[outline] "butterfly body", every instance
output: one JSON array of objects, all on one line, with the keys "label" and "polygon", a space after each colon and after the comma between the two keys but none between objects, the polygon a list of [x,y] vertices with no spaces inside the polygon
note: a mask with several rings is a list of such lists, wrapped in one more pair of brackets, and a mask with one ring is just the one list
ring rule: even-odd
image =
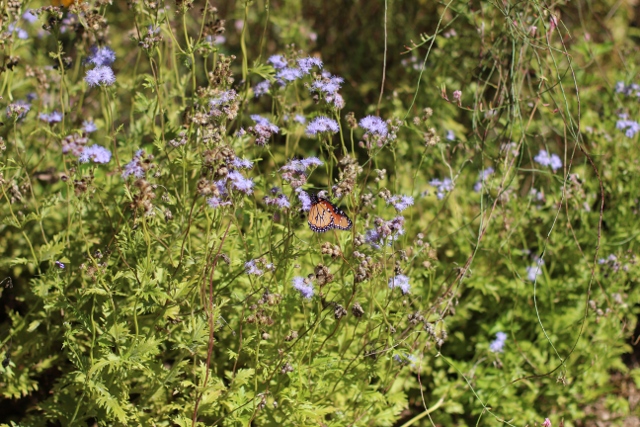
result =
[{"label": "butterfly body", "polygon": [[308,224],[312,231],[322,233],[332,229],[349,230],[353,223],[343,211],[328,200],[323,198],[319,198],[316,194],[310,194],[311,203],[312,203],[308,218]]}]

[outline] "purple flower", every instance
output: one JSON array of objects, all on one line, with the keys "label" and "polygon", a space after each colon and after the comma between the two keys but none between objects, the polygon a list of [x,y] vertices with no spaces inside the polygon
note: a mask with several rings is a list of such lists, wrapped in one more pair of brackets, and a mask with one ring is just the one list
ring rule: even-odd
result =
[{"label": "purple flower", "polygon": [[640,85],[636,84],[625,85],[625,83],[621,81],[618,81],[615,86],[615,91],[616,93],[620,93],[626,96],[634,95],[636,96],[640,96]]},{"label": "purple flower", "polygon": [[282,194],[279,194],[273,197],[265,197],[264,200],[266,205],[273,205],[278,207],[282,209],[286,209],[291,207],[289,200],[286,195]]},{"label": "purple flower", "polygon": [[247,262],[244,264],[246,274],[251,275],[262,276],[264,273],[264,271],[258,268],[256,264],[256,260],[251,260]]},{"label": "purple flower", "polygon": [[396,288],[400,288],[403,294],[409,293],[410,289],[409,278],[406,276],[401,274],[389,279],[388,286],[392,289]]},{"label": "purple flower", "polygon": [[311,136],[315,136],[319,133],[338,133],[339,129],[338,123],[334,120],[324,116],[318,116],[312,121],[307,125],[306,131],[306,135]]},{"label": "purple flower", "polygon": [[91,54],[88,59],[88,62],[97,66],[97,67],[104,66],[108,66],[112,64],[115,60],[116,56],[114,51],[108,47],[102,47],[98,48],[94,46],[91,49]]},{"label": "purple flower", "polygon": [[507,336],[507,334],[503,332],[498,332],[494,341],[491,342],[490,347],[490,351],[491,351],[495,353],[499,352],[500,353],[504,351],[504,346],[506,342]]},{"label": "purple flower", "polygon": [[392,204],[398,212],[400,212],[406,209],[410,206],[413,206],[414,202],[414,198],[411,196],[401,196],[397,195],[391,197],[386,201],[388,205]]},{"label": "purple flower", "polygon": [[265,80],[259,83],[253,88],[255,97],[259,97],[265,94],[269,91],[271,83],[267,80]]},{"label": "purple flower", "polygon": [[293,159],[285,165],[281,167],[282,175],[282,179],[289,183],[292,187],[297,189],[305,184],[307,180],[306,170],[311,167],[315,166],[319,166],[323,164],[318,158],[314,157],[303,159]]},{"label": "purple flower", "polygon": [[341,85],[344,81],[344,79],[340,77],[331,75],[323,72],[323,78],[314,81],[311,86],[311,89],[315,89],[316,91],[324,93],[326,95],[334,95],[341,87]]},{"label": "purple flower", "polygon": [[526,268],[527,274],[527,279],[532,282],[535,282],[537,277],[542,274],[541,267],[541,266],[545,264],[543,259],[537,259],[536,264],[537,265],[530,266]]},{"label": "purple flower", "polygon": [[86,72],[85,80],[91,87],[100,85],[102,84],[106,86],[112,85],[116,80],[115,74],[112,69],[108,66],[99,66]]},{"label": "purple flower", "polygon": [[84,135],[74,133],[65,137],[62,142],[62,151],[64,155],[70,153],[75,156],[80,157],[89,139]]},{"label": "purple flower", "polygon": [[273,124],[267,119],[259,115],[251,115],[251,119],[255,121],[256,125],[248,129],[252,134],[256,136],[256,145],[264,146],[272,135],[279,132],[279,127]]},{"label": "purple flower", "polygon": [[112,154],[109,150],[101,146],[95,144],[89,147],[85,147],[81,154],[78,158],[79,162],[83,163],[87,163],[90,159],[95,163],[108,163],[111,159]]},{"label": "purple flower", "polygon": [[539,266],[535,266],[526,267],[527,274],[527,278],[528,280],[533,282],[536,280],[537,276],[541,275],[542,273]]},{"label": "purple flower", "polygon": [[6,113],[8,117],[14,117],[17,119],[23,119],[30,110],[31,106],[27,101],[23,100],[17,100],[16,102],[12,103],[7,106]]},{"label": "purple flower", "polygon": [[38,20],[38,18],[37,16],[32,9],[28,9],[23,13],[22,18],[29,23],[32,24]]},{"label": "purple flower", "polygon": [[63,269],[65,268],[65,264],[59,261],[55,261],[55,264],[58,268]]},{"label": "purple flower", "polygon": [[207,203],[210,207],[215,209],[223,206],[227,206],[231,205],[231,201],[223,201],[218,197],[214,196],[207,199]]},{"label": "purple flower", "polygon": [[13,23],[9,24],[8,29],[9,33],[11,33],[16,32],[19,39],[28,39],[28,33],[24,30],[20,28],[19,28],[16,24]]},{"label": "purple flower", "polygon": [[339,109],[343,108],[345,104],[343,98],[337,93],[344,81],[341,77],[333,76],[329,73],[323,70],[321,78],[315,80],[310,87],[311,93],[316,92],[324,97],[324,99],[327,103],[332,104]]},{"label": "purple flower", "polygon": [[140,149],[135,154],[132,160],[124,166],[124,169],[121,176],[125,179],[131,175],[137,178],[141,178],[145,176],[146,171],[142,164],[143,157],[145,153],[144,150]]},{"label": "purple flower", "polygon": [[273,55],[266,61],[269,63],[277,70],[284,68],[288,65],[286,61],[283,57],[282,55]]},{"label": "purple flower", "polygon": [[549,418],[545,418],[544,422],[542,423],[542,427],[552,427],[552,424],[550,419]]},{"label": "purple flower", "polygon": [[306,58],[298,59],[298,65],[303,74],[309,74],[312,68],[315,66],[322,69],[323,65],[322,61],[318,58],[312,57],[308,57]]},{"label": "purple flower", "polygon": [[255,114],[250,116],[252,120],[254,120],[258,126],[261,126],[268,129],[271,133],[275,133],[274,134],[279,132],[279,127],[271,123],[268,119],[263,117]]},{"label": "purple flower", "polygon": [[478,180],[475,184],[474,187],[474,191],[476,192],[480,192],[482,188],[483,184],[483,182],[489,178],[494,172],[494,170],[492,167],[488,167],[488,168],[480,172],[478,176]]},{"label": "purple flower", "polygon": [[450,192],[454,187],[453,183],[450,178],[446,178],[442,180],[434,179],[429,182],[430,185],[437,188],[437,198],[441,201],[444,197],[446,192]]},{"label": "purple flower", "polygon": [[92,120],[85,120],[84,122],[83,120],[83,125],[82,130],[86,133],[91,133],[97,130],[97,126],[95,124]]},{"label": "purple flower", "polygon": [[455,135],[453,131],[451,130],[447,130],[447,132],[445,138],[450,141],[454,141],[455,139]]},{"label": "purple flower", "polygon": [[397,354],[393,356],[393,359],[397,362],[404,365],[409,365],[411,369],[415,369],[417,366],[418,359],[414,355],[406,353],[402,353],[401,355]]},{"label": "purple flower", "polygon": [[233,186],[236,190],[240,191],[246,194],[251,194],[253,190],[252,190],[254,185],[253,181],[249,178],[245,178],[240,172],[236,171],[232,171],[228,173],[228,177],[231,181]]},{"label": "purple flower", "polygon": [[238,157],[234,157],[236,158],[232,161],[232,164],[235,168],[240,169],[252,169],[253,165],[252,161],[246,159],[242,159]]},{"label": "purple flower", "polygon": [[343,98],[340,94],[337,93],[330,97],[327,97],[327,102],[332,102],[334,106],[338,109],[343,109],[346,105]]},{"label": "purple flower", "polygon": [[398,216],[389,221],[385,221],[380,218],[376,218],[375,222],[376,228],[365,231],[365,242],[369,244],[372,248],[377,250],[381,249],[383,245],[391,246],[394,241],[404,234],[404,227],[405,218],[402,216]]},{"label": "purple flower", "polygon": [[304,211],[308,211],[311,209],[311,205],[312,205],[310,197],[308,193],[304,191],[300,188],[296,188],[296,193],[298,194],[298,198],[302,205],[302,210]]},{"label": "purple flower", "polygon": [[237,99],[237,94],[235,90],[228,90],[222,92],[218,94],[215,98],[211,99],[209,103],[211,107],[226,105],[233,103]]},{"label": "purple flower", "polygon": [[285,82],[291,82],[296,80],[302,77],[302,73],[301,69],[288,67],[280,70],[276,73],[276,77],[282,85],[287,83]]},{"label": "purple flower", "polygon": [[559,156],[555,154],[549,155],[546,150],[540,150],[539,154],[535,156],[533,160],[543,166],[550,166],[554,172],[558,169],[562,167],[562,161]]},{"label": "purple flower", "polygon": [[301,124],[305,124],[306,123],[306,119],[303,115],[297,114],[294,117],[294,121],[295,121]]},{"label": "purple flower", "polygon": [[210,35],[205,37],[205,41],[211,45],[220,45],[225,43],[226,41],[226,37],[222,35],[218,35],[214,36]]},{"label": "purple flower", "polygon": [[324,163],[316,157],[308,157],[310,158],[298,159],[291,159],[288,163],[281,167],[281,170],[292,172],[303,172],[307,169],[313,166],[320,166]]},{"label": "purple flower", "polygon": [[620,130],[625,130],[625,135],[629,138],[633,138],[638,131],[640,131],[640,125],[638,122],[631,120],[626,120],[626,115],[620,115],[621,119],[616,122],[616,128]]},{"label": "purple flower", "polygon": [[300,292],[301,296],[307,299],[311,299],[314,294],[314,289],[312,283],[306,284],[305,279],[302,277],[297,276],[293,278],[293,287]]},{"label": "purple flower", "polygon": [[379,135],[383,137],[387,136],[388,131],[387,127],[387,123],[379,117],[369,115],[360,120],[359,125],[369,133]]},{"label": "purple flower", "polygon": [[39,116],[40,119],[49,123],[56,123],[61,122],[63,117],[61,113],[55,111],[49,114],[45,113],[41,113]]}]

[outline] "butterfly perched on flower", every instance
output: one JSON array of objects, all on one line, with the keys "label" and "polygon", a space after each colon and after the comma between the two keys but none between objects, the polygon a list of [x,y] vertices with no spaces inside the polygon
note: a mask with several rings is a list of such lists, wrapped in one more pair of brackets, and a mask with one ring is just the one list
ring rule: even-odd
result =
[{"label": "butterfly perched on flower", "polygon": [[308,223],[312,231],[322,233],[331,229],[348,230],[352,227],[352,222],[343,211],[328,200],[317,196],[317,194],[310,194],[311,206],[308,217]]}]

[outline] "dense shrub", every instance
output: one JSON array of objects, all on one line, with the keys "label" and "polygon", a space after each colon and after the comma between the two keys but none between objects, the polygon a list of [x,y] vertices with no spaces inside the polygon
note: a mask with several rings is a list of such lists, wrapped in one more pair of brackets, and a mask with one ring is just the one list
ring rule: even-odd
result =
[{"label": "dense shrub", "polygon": [[[5,112],[0,132],[0,252],[0,351],[0,419],[10,425],[295,425],[299,426],[404,425],[614,425],[635,421],[639,371],[632,347],[638,311],[636,246],[638,207],[638,60],[632,6],[626,2],[382,2],[372,3],[268,1],[214,3],[93,0],[59,7],[7,1],[2,22],[1,104]],[[317,193],[337,205],[335,219],[348,216],[353,225],[314,233],[306,222]]]}]

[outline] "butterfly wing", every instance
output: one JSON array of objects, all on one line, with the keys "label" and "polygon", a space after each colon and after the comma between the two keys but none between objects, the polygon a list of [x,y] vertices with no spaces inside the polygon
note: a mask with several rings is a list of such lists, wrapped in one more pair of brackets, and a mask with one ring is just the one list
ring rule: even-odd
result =
[{"label": "butterfly wing", "polygon": [[333,228],[336,228],[342,230],[348,230],[352,227],[352,222],[344,212],[329,201],[325,199],[320,199],[315,195],[311,195],[312,206],[309,212],[308,222],[312,231],[317,232],[325,232]]},{"label": "butterfly wing", "polygon": [[348,216],[340,209],[332,204],[333,212],[333,227],[342,230],[349,230],[352,226],[352,222]]},{"label": "butterfly wing", "polygon": [[330,209],[331,205],[327,200],[319,200],[315,203],[313,203],[308,215],[308,223],[312,231],[321,233],[330,230],[333,226],[333,221],[332,210]]}]

